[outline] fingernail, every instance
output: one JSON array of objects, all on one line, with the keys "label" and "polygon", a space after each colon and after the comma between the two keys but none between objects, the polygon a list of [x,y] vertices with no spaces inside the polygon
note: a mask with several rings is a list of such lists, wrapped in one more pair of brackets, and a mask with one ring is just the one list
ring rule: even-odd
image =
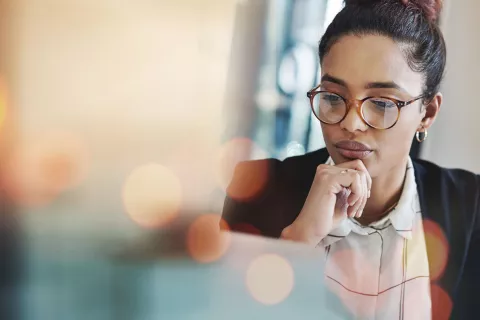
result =
[{"label": "fingernail", "polygon": [[361,217],[363,213],[363,210],[360,210],[358,218],[359,217]]}]

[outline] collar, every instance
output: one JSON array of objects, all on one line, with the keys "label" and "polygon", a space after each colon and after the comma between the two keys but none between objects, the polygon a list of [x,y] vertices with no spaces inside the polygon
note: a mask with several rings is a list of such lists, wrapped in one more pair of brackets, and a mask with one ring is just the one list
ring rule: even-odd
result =
[{"label": "collar", "polygon": [[[368,235],[386,227],[392,225],[399,235],[407,239],[411,239],[413,226],[416,213],[420,211],[417,189],[412,161],[410,157],[408,159],[405,180],[401,196],[399,202],[387,216],[378,221],[374,222],[368,226],[362,226],[354,219],[350,218],[346,219],[323,240],[324,245],[329,245],[347,236],[352,232],[362,235]],[[333,159],[330,156],[325,164],[334,165]]]}]

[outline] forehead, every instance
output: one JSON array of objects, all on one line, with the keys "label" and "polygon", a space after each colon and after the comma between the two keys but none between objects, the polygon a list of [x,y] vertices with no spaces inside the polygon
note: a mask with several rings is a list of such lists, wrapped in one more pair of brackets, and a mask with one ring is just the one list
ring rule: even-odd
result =
[{"label": "forehead", "polygon": [[376,35],[367,35],[363,36],[349,35],[340,38],[331,48],[323,60],[322,67],[322,74],[328,73],[330,75],[345,81],[351,89],[362,88],[367,84],[373,82],[386,82],[393,81],[399,85],[412,95],[420,94],[422,90],[423,78],[422,74],[414,71],[410,68],[399,45],[391,39],[387,37]]}]

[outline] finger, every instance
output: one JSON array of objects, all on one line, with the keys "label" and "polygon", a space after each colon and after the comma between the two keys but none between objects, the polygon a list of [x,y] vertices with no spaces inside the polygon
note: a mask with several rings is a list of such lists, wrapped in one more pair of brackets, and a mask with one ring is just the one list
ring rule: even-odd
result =
[{"label": "finger", "polygon": [[367,192],[365,184],[365,180],[363,172],[360,172],[359,170],[360,181],[362,188],[363,192],[362,193],[362,197],[358,200],[359,204],[358,209],[354,214],[354,217],[358,217],[363,207],[364,200],[366,192]]},{"label": "finger", "polygon": [[365,174],[363,173],[361,174],[362,178],[362,183],[364,191],[364,195],[362,198],[362,203],[359,210],[356,215],[357,218],[359,218],[362,216],[364,208],[365,208],[367,200],[368,200],[368,194],[369,190],[368,189],[367,178]]},{"label": "finger", "polygon": [[363,172],[357,171],[357,173],[359,177],[359,183],[361,192],[360,196],[356,201],[356,202],[352,204],[347,213],[352,217],[360,217],[362,213],[365,206],[368,195],[368,189],[366,181],[366,176]]},{"label": "finger", "polygon": [[355,161],[351,161],[340,164],[336,167],[343,168],[353,169],[359,171],[360,171],[366,174],[368,191],[370,191],[372,187],[372,179],[370,175],[370,174],[364,164],[361,160],[353,160]]},{"label": "finger", "polygon": [[347,202],[350,207],[354,205],[361,197],[363,193],[362,187],[358,182],[359,176],[359,172],[351,169],[341,170],[337,176],[339,180],[340,186],[350,189],[351,192],[347,200]]},{"label": "finger", "polygon": [[361,160],[360,160],[355,161],[355,162],[357,170],[363,172],[365,176],[365,181],[367,190],[366,191],[367,198],[371,197],[370,196],[370,192],[372,187],[372,179],[369,172],[368,171],[364,164]]},{"label": "finger", "polygon": [[356,198],[355,202],[350,202],[352,205],[349,207],[348,212],[349,216],[353,218],[357,213],[361,207],[363,202],[363,199],[365,195],[364,184],[360,175],[359,172],[355,172],[354,175],[355,177],[353,182],[351,186],[352,193],[355,194],[355,198]]}]

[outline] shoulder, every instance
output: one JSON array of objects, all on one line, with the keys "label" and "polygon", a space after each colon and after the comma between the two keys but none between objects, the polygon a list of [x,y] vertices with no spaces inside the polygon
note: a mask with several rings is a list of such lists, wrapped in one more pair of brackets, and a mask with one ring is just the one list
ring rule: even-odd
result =
[{"label": "shoulder", "polygon": [[454,238],[463,238],[467,235],[470,235],[473,229],[480,229],[479,209],[480,189],[480,177],[476,174],[467,170],[446,168],[437,165],[428,161],[422,160],[414,160],[413,165],[415,169],[415,174],[419,199],[422,209],[422,214],[427,218],[432,220],[440,225],[447,234],[447,236],[452,242]]},{"label": "shoulder", "polygon": [[427,186],[434,184],[441,187],[462,190],[468,190],[470,194],[474,190],[478,192],[480,191],[480,176],[467,170],[455,168],[446,168],[425,160],[415,159],[411,162],[413,162],[417,179],[417,183],[424,184]]},{"label": "shoulder", "polygon": [[288,181],[297,180],[301,180],[313,176],[318,165],[322,164],[328,159],[329,155],[326,149],[324,148],[303,155],[286,158],[284,161],[272,158],[259,160],[245,161],[240,163],[236,166],[234,174],[228,189],[229,193],[235,193],[238,189],[251,188],[257,185],[262,185],[266,191],[275,184]]},{"label": "shoulder", "polygon": [[299,156],[297,156],[288,158],[283,161],[283,168],[284,172],[295,171],[301,170],[302,172],[305,170],[311,171],[312,169],[315,170],[317,166],[326,162],[329,156],[328,152],[326,148],[324,148]]},{"label": "shoulder", "polygon": [[268,159],[242,162],[238,164],[227,190],[222,216],[232,230],[237,231],[260,234],[271,237],[278,237],[283,229],[292,222],[300,210],[315,174],[316,167],[328,159],[328,153],[325,148],[304,155],[288,158],[282,161],[275,159]]},{"label": "shoulder", "polygon": [[302,155],[297,156],[289,157],[283,160],[279,160],[274,158],[263,159],[259,160],[253,160],[240,162],[237,166],[238,168],[242,167],[244,169],[251,167],[259,166],[267,164],[280,166],[284,169],[292,169],[292,167],[296,167],[300,166],[305,167],[317,166],[322,163],[326,162],[329,156],[328,152],[326,148],[322,148]]}]

